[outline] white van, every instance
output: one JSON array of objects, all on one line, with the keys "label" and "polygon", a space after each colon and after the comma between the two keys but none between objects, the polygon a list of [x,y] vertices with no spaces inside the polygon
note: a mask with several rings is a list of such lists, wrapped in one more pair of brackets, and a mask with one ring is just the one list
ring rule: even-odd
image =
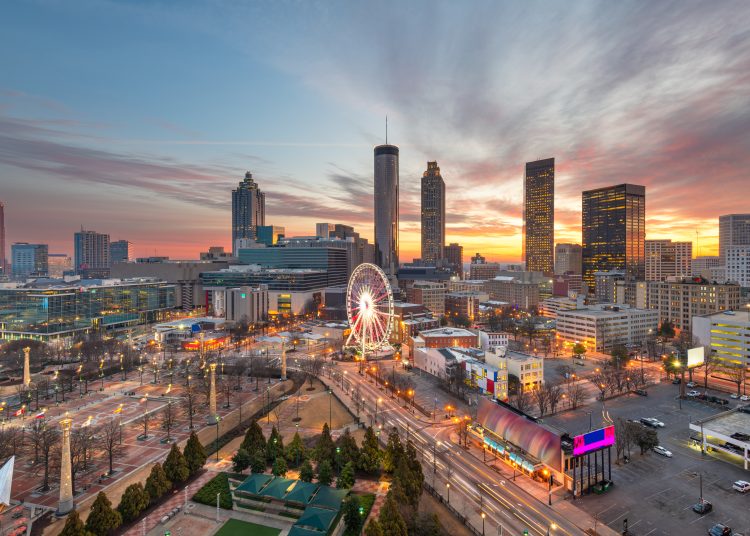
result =
[{"label": "white van", "polygon": [[734,482],[732,486],[734,490],[744,493],[750,491],[750,482],[745,481],[741,480],[737,480],[739,481]]}]

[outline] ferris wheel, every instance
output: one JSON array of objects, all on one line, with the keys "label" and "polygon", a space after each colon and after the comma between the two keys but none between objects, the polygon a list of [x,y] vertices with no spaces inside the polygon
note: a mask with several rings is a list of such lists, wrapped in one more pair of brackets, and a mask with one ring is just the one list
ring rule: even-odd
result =
[{"label": "ferris wheel", "polygon": [[362,350],[364,359],[366,352],[374,352],[387,345],[391,332],[391,325],[393,314],[393,295],[386,275],[378,266],[368,263],[363,263],[356,267],[349,280],[347,291],[347,314],[351,330],[347,342],[348,346],[353,339]]}]

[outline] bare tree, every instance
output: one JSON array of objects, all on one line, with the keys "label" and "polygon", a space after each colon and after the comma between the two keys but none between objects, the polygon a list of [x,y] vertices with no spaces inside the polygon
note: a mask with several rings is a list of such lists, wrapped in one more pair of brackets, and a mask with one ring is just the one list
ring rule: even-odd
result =
[{"label": "bare tree", "polygon": [[5,426],[0,429],[0,459],[3,460],[13,455],[17,455],[23,445],[23,432],[19,427],[13,426]]},{"label": "bare tree", "polygon": [[524,390],[522,386],[519,386],[518,393],[511,398],[511,403],[515,408],[524,413],[528,412],[531,407],[532,403],[531,397],[528,392]]},{"label": "bare tree", "polygon": [[558,383],[545,383],[543,387],[547,392],[547,397],[550,408],[551,414],[554,414],[562,396],[562,386]]},{"label": "bare tree", "polygon": [[123,451],[122,440],[122,431],[120,418],[115,418],[113,415],[112,418],[99,427],[99,439],[101,448],[108,455],[109,469],[108,474],[112,474],[114,459],[120,455]]},{"label": "bare tree", "polygon": [[136,423],[143,426],[143,432],[142,436],[141,436],[144,440],[148,438],[148,432],[149,424],[153,421],[153,417],[154,417],[152,412],[145,411],[138,419],[137,417]]},{"label": "bare tree", "polygon": [[175,423],[177,416],[177,408],[173,406],[171,401],[161,410],[161,426],[166,430],[167,436],[167,442],[171,442],[171,430]]},{"label": "bare tree", "polygon": [[325,361],[323,358],[318,356],[313,358],[307,359],[302,362],[302,368],[306,376],[306,378],[309,382],[311,389],[313,384],[313,380],[320,375],[323,366]]},{"label": "bare tree", "polygon": [[734,365],[732,366],[726,366],[723,368],[723,372],[732,383],[736,384],[737,388],[737,395],[741,395],[741,388],[745,381],[746,369],[744,365]]},{"label": "bare tree", "polygon": [[606,392],[608,388],[608,375],[605,373],[600,371],[592,374],[587,378],[589,382],[593,384],[599,392],[602,400],[605,398]]},{"label": "bare tree", "polygon": [[189,427],[192,431],[193,427],[193,417],[197,411],[198,397],[193,387],[191,386],[184,389],[183,402],[183,406],[188,417],[189,421]]},{"label": "bare tree", "polygon": [[241,385],[241,381],[244,374],[247,369],[247,367],[243,360],[237,359],[231,369],[231,374],[235,377],[236,383],[235,390],[240,391],[242,386]]},{"label": "bare tree", "polygon": [[707,391],[708,387],[708,379],[711,374],[716,371],[720,364],[720,361],[715,354],[710,350],[709,353],[705,356],[704,365],[703,365],[705,377],[704,378],[704,390]]},{"label": "bare tree", "polygon": [[97,428],[84,425],[71,430],[70,437],[71,471],[71,480],[73,493],[75,494],[77,475],[88,469],[95,452],[97,445],[96,437],[99,432]]},{"label": "bare tree", "polygon": [[549,401],[548,396],[548,392],[545,386],[540,386],[531,392],[531,397],[538,408],[540,417],[544,417],[547,411]]},{"label": "bare tree", "polygon": [[42,470],[43,474],[42,485],[42,491],[49,491],[50,474],[55,465],[59,462],[60,452],[60,431],[54,426],[42,421],[33,436],[34,447],[37,454],[38,465],[36,466],[37,470]]},{"label": "bare tree", "polygon": [[582,385],[578,382],[573,382],[567,385],[566,393],[571,409],[576,409],[584,402],[586,393]]}]

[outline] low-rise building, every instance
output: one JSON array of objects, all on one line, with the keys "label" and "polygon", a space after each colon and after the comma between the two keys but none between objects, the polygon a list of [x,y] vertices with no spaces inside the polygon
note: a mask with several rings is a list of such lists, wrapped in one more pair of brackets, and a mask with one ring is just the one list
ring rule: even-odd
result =
[{"label": "low-rise building", "polygon": [[499,276],[485,282],[484,289],[489,295],[490,299],[506,302],[513,306],[528,309],[537,306],[540,300],[540,295],[539,284],[534,282],[521,281],[514,277],[510,276]]},{"label": "low-rise building", "polygon": [[570,343],[582,343],[590,350],[601,352],[612,348],[617,345],[631,345],[642,344],[650,334],[656,333],[659,321],[657,312],[649,309],[637,309],[623,306],[600,304],[583,309],[578,309],[558,312],[556,323],[557,334],[561,340]]},{"label": "low-rise building", "polygon": [[445,295],[445,313],[447,317],[454,318],[464,317],[472,321],[479,315],[479,308],[481,303],[489,300],[489,295],[483,292],[467,291],[458,291],[456,292],[450,292]]},{"label": "low-rise building", "polygon": [[576,296],[575,298],[571,297],[556,297],[548,298],[542,301],[539,306],[539,312],[541,316],[552,318],[557,318],[559,312],[580,309],[584,308],[584,300],[583,296]]},{"label": "low-rise building", "polygon": [[422,305],[435,315],[440,316],[445,315],[446,301],[446,287],[444,283],[431,281],[415,281],[412,286],[408,287],[406,291],[407,300],[412,303],[416,303]]},{"label": "low-rise building", "polygon": [[485,280],[457,280],[451,279],[448,283],[448,292],[470,291],[479,292],[483,292]]},{"label": "low-rise building", "polygon": [[750,367],[750,311],[744,310],[728,311],[693,317],[692,333],[698,344],[713,352],[714,356],[722,361],[724,365]]},{"label": "low-rise building", "polygon": [[565,273],[560,275],[555,275],[553,279],[552,294],[554,296],[561,296],[565,297],[582,293],[583,285],[582,274]]},{"label": "low-rise building", "polygon": [[544,382],[544,359],[539,357],[519,352],[507,351],[501,348],[497,348],[494,352],[487,352],[485,359],[488,365],[500,368],[506,368],[508,377],[514,376],[518,379],[520,387],[526,392],[535,390],[542,386]]},{"label": "low-rise building", "polygon": [[[226,289],[224,293],[224,316],[228,322],[236,324],[241,322],[252,323],[264,321],[268,318],[269,301],[267,284],[256,287],[243,286],[243,287]],[[215,297],[221,296],[221,293],[216,293]]]},{"label": "low-rise building", "polygon": [[493,351],[499,347],[507,347],[509,343],[510,334],[505,332],[494,332],[479,330],[476,331],[479,338],[479,347],[485,351]]}]

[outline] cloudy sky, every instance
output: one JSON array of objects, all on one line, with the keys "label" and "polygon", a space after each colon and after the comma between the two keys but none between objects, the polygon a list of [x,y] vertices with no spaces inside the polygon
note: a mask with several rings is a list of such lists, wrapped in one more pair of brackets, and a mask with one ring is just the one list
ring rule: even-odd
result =
[{"label": "cloudy sky", "polygon": [[463,243],[466,257],[479,250],[490,258],[511,261],[520,259],[523,162],[552,156],[556,157],[556,241],[580,242],[581,190],[625,182],[647,186],[647,237],[698,240],[701,255],[716,253],[718,214],[750,211],[750,5],[744,1],[599,1],[386,2],[372,1],[224,2],[63,0],[6,3],[0,25],[0,200],[5,202],[7,241],[49,242],[51,251],[72,253],[72,233],[81,226],[133,241],[137,254],[193,258],[210,245],[230,245],[231,190],[249,169],[267,194],[267,223],[286,226],[287,234],[313,234],[316,221],[348,223],[372,237],[372,147],[384,141],[384,116],[389,116],[389,141],[401,146],[401,259],[419,256],[419,180],[428,160],[438,160],[447,186],[447,239]]}]

